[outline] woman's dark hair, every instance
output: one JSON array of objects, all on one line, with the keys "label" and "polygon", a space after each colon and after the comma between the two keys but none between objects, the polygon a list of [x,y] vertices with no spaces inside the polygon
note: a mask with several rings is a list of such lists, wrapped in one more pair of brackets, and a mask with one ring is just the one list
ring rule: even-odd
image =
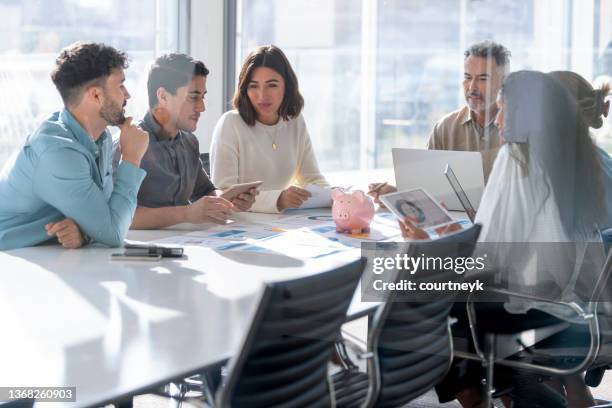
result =
[{"label": "woman's dark hair", "polygon": [[529,167],[532,162],[537,163],[549,180],[549,194],[553,195],[559,208],[561,221],[568,238],[588,237],[593,233],[595,225],[601,223],[604,212],[603,189],[601,178],[601,164],[593,143],[588,132],[588,126],[582,118],[577,104],[572,96],[557,80],[543,73],[534,71],[519,71],[508,75],[502,88],[501,95],[504,105],[504,137],[508,142],[513,157]]},{"label": "woman's dark hair", "polygon": [[174,96],[178,88],[186,85],[196,76],[208,77],[209,71],[202,61],[196,60],[186,54],[176,53],[170,53],[158,57],[153,64],[149,72],[147,84],[149,107],[152,108],[158,104],[157,91],[161,86]]},{"label": "woman's dark hair", "polygon": [[56,66],[51,74],[51,78],[66,105],[74,105],[79,103],[86,86],[99,82],[98,85],[104,86],[106,79],[114,69],[126,69],[128,65],[127,55],[123,52],[119,51],[114,48],[101,43],[75,42],[62,50],[56,60]]},{"label": "woman's dark hair", "polygon": [[251,81],[254,70],[259,67],[266,67],[272,69],[284,78],[285,86],[285,93],[278,113],[285,120],[296,117],[301,113],[304,104],[304,100],[298,89],[298,82],[297,77],[285,55],[280,48],[273,45],[268,45],[259,47],[252,51],[246,58],[242,65],[238,86],[233,97],[233,107],[238,110],[241,117],[249,126],[253,126],[257,118],[257,114],[247,94],[249,82]]}]

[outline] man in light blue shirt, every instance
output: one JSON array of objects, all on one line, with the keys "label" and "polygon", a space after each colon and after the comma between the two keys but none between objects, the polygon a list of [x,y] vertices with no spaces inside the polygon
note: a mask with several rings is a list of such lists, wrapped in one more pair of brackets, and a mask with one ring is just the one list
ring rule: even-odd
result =
[{"label": "man in light blue shirt", "polygon": [[[64,102],[64,109],[51,115],[36,131],[27,138],[23,147],[8,161],[0,174],[0,250],[36,245],[55,238],[66,248],[77,248],[92,240],[110,246],[120,246],[130,225],[135,210],[137,193],[146,173],[139,168],[141,159],[147,148],[149,137],[147,133],[131,123],[131,118],[125,118],[123,109],[130,96],[123,84],[125,78],[123,70],[128,67],[126,54],[104,44],[88,43],[76,43],[63,49],[56,61],[56,66],[51,77]],[[122,157],[113,184],[112,167],[112,141],[107,129],[109,125],[119,126]]]}]

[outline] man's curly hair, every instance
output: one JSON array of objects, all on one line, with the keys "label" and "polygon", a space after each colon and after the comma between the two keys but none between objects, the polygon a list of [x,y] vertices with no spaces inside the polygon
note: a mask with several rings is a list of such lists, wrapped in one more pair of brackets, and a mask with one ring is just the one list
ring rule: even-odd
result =
[{"label": "man's curly hair", "polygon": [[128,59],[126,54],[102,43],[77,42],[68,46],[62,50],[56,60],[56,66],[51,74],[51,78],[66,105],[74,105],[79,103],[82,96],[82,92],[86,86],[99,82],[101,86],[114,69],[126,69],[128,65]]}]

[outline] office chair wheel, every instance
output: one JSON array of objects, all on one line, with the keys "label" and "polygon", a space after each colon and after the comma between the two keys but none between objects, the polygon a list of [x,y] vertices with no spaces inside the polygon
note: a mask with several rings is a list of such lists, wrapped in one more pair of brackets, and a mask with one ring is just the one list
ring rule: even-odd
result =
[{"label": "office chair wheel", "polygon": [[518,373],[514,378],[514,385],[512,390],[509,394],[513,402],[513,408],[562,408],[567,407],[567,403],[563,395],[559,393],[551,387],[541,381],[539,377],[523,373]]},{"label": "office chair wheel", "polygon": [[599,386],[608,367],[599,367],[592,369],[588,370],[585,375],[585,384],[591,387],[595,387]]},{"label": "office chair wheel", "polygon": [[192,398],[196,398],[204,400],[206,398],[205,385],[199,374],[194,376],[177,381],[171,382],[161,387],[157,392],[160,395],[180,401]]}]

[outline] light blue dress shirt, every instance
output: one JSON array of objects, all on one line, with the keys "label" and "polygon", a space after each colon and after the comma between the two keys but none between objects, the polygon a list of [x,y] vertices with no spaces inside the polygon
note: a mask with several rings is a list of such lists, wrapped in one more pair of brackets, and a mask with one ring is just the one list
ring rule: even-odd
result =
[{"label": "light blue dress shirt", "polygon": [[0,250],[36,245],[50,239],[44,227],[47,223],[59,221],[65,218],[72,218],[79,226],[81,230],[93,240],[112,247],[120,246],[129,228],[136,207],[138,190],[147,172],[125,161],[119,164],[114,185],[112,171],[112,142],[110,134],[106,130],[95,143],[68,110],[64,109],[51,115],[35,132],[28,137],[24,145],[5,165],[0,175]]}]

